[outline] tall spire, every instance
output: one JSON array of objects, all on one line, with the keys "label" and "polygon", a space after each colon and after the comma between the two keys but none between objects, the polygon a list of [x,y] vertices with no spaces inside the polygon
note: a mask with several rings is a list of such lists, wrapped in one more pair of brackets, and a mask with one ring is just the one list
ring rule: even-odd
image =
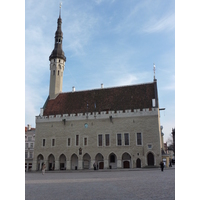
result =
[{"label": "tall spire", "polygon": [[59,13],[59,18],[61,18],[61,12],[62,2],[60,2],[60,6]]},{"label": "tall spire", "polygon": [[153,65],[154,77],[154,81],[156,81],[155,76],[155,74],[156,68],[154,63]]},{"label": "tall spire", "polygon": [[60,6],[59,17],[57,21],[57,29],[55,33],[55,41],[54,48],[49,58],[50,61],[53,58],[60,58],[64,60],[65,62],[66,60],[66,58],[62,49],[63,34],[62,31],[61,26],[62,22],[61,15],[61,7],[62,3],[60,3]]}]

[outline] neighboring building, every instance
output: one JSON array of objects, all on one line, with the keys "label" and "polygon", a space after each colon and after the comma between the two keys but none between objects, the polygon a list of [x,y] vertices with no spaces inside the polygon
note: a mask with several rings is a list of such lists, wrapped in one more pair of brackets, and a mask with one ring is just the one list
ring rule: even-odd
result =
[{"label": "neighboring building", "polygon": [[35,150],[32,170],[41,170],[42,164],[45,163],[48,170],[73,169],[92,169],[95,162],[99,169],[116,168],[130,168],[152,166],[158,167],[162,158],[161,147],[161,140],[160,119],[158,98],[157,85],[157,81],[154,76],[154,82],[135,85],[107,88],[102,87],[98,89],[78,91],[73,87],[72,92],[68,92],[62,93],[63,72],[65,66],[66,58],[62,49],[63,34],[61,30],[61,16],[59,15],[54,48],[49,58],[50,64],[50,84],[49,95],[41,111],[39,116],[36,116],[36,131]]},{"label": "neighboring building", "polygon": [[31,128],[31,127],[29,124],[26,128],[25,126],[25,171],[28,171],[32,169],[32,167],[34,152],[35,136],[35,128]]}]

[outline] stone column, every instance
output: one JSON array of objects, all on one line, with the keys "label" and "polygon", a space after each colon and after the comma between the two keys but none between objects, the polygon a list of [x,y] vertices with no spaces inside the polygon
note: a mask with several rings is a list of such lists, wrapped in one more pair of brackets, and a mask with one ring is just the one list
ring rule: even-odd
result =
[{"label": "stone column", "polygon": [[66,169],[71,170],[71,161],[69,160],[67,161],[66,162]]},{"label": "stone column", "polygon": [[104,160],[104,169],[108,169],[109,167],[108,160]]},{"label": "stone column", "polygon": [[117,168],[122,168],[122,161],[121,160],[117,160]]},{"label": "stone column", "polygon": [[78,161],[78,169],[83,169],[83,160],[81,159],[79,160]]},{"label": "stone column", "polygon": [[90,169],[94,169],[93,165],[95,162],[95,160],[91,160],[90,163]]},{"label": "stone column", "polygon": [[60,168],[59,161],[55,161],[55,170],[60,170]]}]

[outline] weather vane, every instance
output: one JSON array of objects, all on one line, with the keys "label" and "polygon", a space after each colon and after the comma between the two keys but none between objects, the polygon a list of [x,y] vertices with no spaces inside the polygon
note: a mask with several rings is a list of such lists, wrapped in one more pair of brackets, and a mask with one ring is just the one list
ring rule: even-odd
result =
[{"label": "weather vane", "polygon": [[60,11],[59,16],[61,16],[61,10],[62,2],[60,2]]}]

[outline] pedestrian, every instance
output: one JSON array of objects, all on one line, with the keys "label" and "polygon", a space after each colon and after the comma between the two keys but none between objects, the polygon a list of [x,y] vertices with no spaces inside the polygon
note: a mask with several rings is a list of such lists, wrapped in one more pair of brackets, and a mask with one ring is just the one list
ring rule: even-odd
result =
[{"label": "pedestrian", "polygon": [[162,160],[160,163],[161,170],[162,172],[164,168],[164,164]]},{"label": "pedestrian", "polygon": [[45,164],[43,164],[42,169],[42,174],[44,175],[45,174],[45,170],[46,168]]},{"label": "pedestrian", "polygon": [[96,170],[96,163],[93,164],[94,170]]}]

